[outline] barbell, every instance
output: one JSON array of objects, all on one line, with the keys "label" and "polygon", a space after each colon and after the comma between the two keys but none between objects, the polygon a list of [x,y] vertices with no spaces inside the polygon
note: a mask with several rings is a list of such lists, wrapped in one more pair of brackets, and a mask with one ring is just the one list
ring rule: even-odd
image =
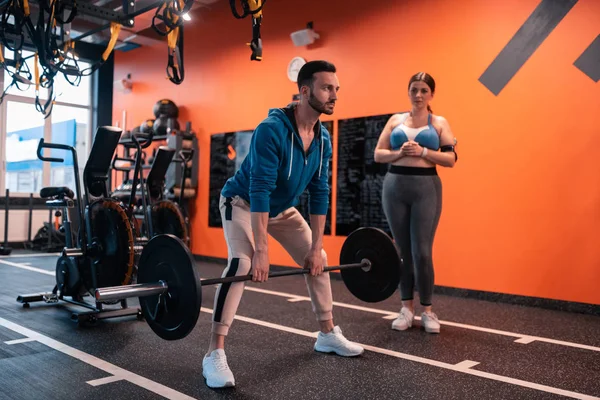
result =
[{"label": "barbell", "polygon": [[[247,281],[253,279],[251,274],[246,275],[206,279],[202,280],[189,249],[178,237],[170,234],[163,234],[153,237],[145,246],[139,259],[137,284],[101,288],[95,289],[95,297],[97,301],[121,300],[138,296],[143,316],[152,330],[160,337],[166,340],[176,340],[185,338],[195,326],[200,314],[202,303],[202,286]],[[366,302],[379,302],[388,298],[396,291],[400,278],[400,267],[401,259],[396,247],[388,234],[377,228],[364,227],[356,229],[345,239],[340,252],[340,265],[324,267],[324,272],[339,270],[343,281],[349,291],[357,298]],[[294,268],[286,271],[273,272],[267,275],[271,278],[310,273],[309,269]]]}]

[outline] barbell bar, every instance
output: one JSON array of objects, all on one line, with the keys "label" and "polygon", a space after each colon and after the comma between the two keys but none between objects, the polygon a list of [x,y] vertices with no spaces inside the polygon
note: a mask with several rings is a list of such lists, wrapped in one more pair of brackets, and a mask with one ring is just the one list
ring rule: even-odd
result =
[{"label": "barbell bar", "polygon": [[[164,280],[154,283],[136,284],[95,289],[95,296],[96,300],[101,302],[106,301],[120,300],[132,297],[141,297],[164,294],[169,291],[168,284]],[[252,275],[245,275],[241,276],[236,276],[207,279],[201,280],[201,286],[247,281],[252,279]],[[323,272],[327,272],[353,268],[362,268],[367,272],[371,267],[371,263],[369,259],[364,259],[359,263],[355,263],[337,266],[324,267]],[[272,278],[310,273],[310,269],[296,269],[292,270],[270,273],[268,278]]]},{"label": "barbell bar", "polygon": [[[120,300],[138,296],[142,311],[147,323],[157,335],[166,340],[177,340],[186,337],[194,327],[199,316],[202,303],[202,286],[239,282],[251,280],[253,275],[249,275],[202,279],[195,265],[193,256],[186,245],[174,235],[162,234],[152,238],[144,248],[140,257],[138,267],[138,284],[99,288],[94,291],[97,302]],[[347,289],[360,300],[367,302],[379,302],[388,298],[396,291],[400,278],[400,255],[390,236],[379,228],[358,228],[346,237],[340,253],[340,265],[324,267],[324,272],[339,270]],[[309,269],[298,268],[270,273],[269,278],[306,274],[310,273]]]}]

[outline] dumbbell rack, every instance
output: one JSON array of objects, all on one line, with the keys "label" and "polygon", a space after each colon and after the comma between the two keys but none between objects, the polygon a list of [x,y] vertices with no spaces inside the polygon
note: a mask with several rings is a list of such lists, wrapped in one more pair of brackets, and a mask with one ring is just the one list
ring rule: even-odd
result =
[{"label": "dumbbell rack", "polygon": [[[124,154],[123,159],[127,159],[133,161],[131,158],[131,149],[135,149],[135,145],[134,141],[130,138],[124,138],[119,141],[119,145],[123,145],[124,149]],[[132,170],[133,172],[133,167],[129,168],[120,168],[119,171],[123,172],[122,182],[126,182],[130,180],[129,175]],[[153,136],[152,142],[162,141],[166,141],[168,139],[168,135],[163,135],[161,136]],[[112,187],[112,171],[109,175],[109,179],[108,183],[109,187]],[[151,167],[147,165],[142,165],[142,169],[148,169]]]},{"label": "dumbbell rack", "polygon": [[[181,207],[184,207],[183,200],[195,197],[197,192],[198,178],[199,168],[198,170],[199,154],[198,140],[191,128],[191,123],[187,122],[185,131],[180,132],[176,135],[169,136],[167,140],[167,144],[170,148],[174,148],[178,154],[187,150],[192,152],[192,158],[187,163],[191,163],[186,169],[182,168],[174,162],[167,171],[165,194],[168,199],[179,202]],[[174,161],[183,162],[178,159]],[[186,176],[182,176],[185,172]]]}]

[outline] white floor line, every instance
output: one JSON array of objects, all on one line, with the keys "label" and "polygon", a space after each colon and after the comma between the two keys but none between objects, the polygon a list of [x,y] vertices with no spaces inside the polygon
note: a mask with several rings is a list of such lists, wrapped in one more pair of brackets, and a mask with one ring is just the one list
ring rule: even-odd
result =
[{"label": "white floor line", "polygon": [[55,350],[63,353],[106,372],[112,376],[119,378],[119,380],[126,380],[140,387],[169,399],[182,400],[194,399],[194,398],[163,385],[112,364],[101,359],[76,349],[39,333],[2,318],[0,318],[0,326],[4,327],[41,343]]},{"label": "white floor line", "polygon": [[41,273],[46,275],[55,276],[55,272],[53,271],[46,270],[39,268],[33,267],[20,263],[16,263],[3,260],[0,260],[0,263],[3,264],[14,267]]},{"label": "white floor line", "polygon": [[471,368],[481,363],[475,361],[469,360],[465,360],[461,362],[454,365],[456,367],[462,370]]},{"label": "white floor line", "polygon": [[94,387],[103,385],[115,382],[121,381],[123,379],[120,377],[116,376],[112,375],[114,376],[109,376],[107,377],[94,380],[87,381],[86,383]]},{"label": "white floor line", "polygon": [[[440,324],[459,328],[512,337],[518,338],[514,343],[528,344],[536,341],[576,348],[593,351],[600,352],[600,347],[536,336],[501,330],[476,326],[475,325],[465,324],[442,320],[440,320]],[[398,313],[393,311],[384,310],[333,301],[333,306],[338,307],[347,308],[366,312],[384,315],[382,318],[390,320],[395,319]],[[246,286],[244,290],[287,298],[289,302],[310,301],[310,297],[275,291]],[[56,274],[52,271],[49,271],[16,263],[0,260],[0,263],[53,276]],[[415,316],[415,320],[421,320],[420,316]]]},{"label": "white floor line", "polygon": [[10,345],[12,345],[24,343],[35,341],[35,339],[29,338],[22,338],[20,339],[6,341],[5,344]]},{"label": "white floor line", "polygon": [[536,339],[533,337],[525,336],[513,341],[516,343],[524,344],[528,344],[534,342]]},{"label": "white floor line", "polygon": [[306,301],[304,299],[300,298],[289,298],[287,301],[291,303]]},{"label": "white floor line", "polygon": [[[486,328],[473,325],[440,320],[440,324],[459,328],[512,337],[517,338],[516,343],[527,344],[537,341],[542,342],[600,352],[600,347],[598,347],[571,342],[524,334],[489,328]],[[384,315],[382,318],[389,320],[395,319],[399,313],[390,311],[344,303],[334,301],[333,304],[336,307],[340,307]],[[246,286],[244,290],[288,298],[290,302],[306,301],[310,301],[309,297],[292,294],[288,293],[262,289],[254,287]],[[421,320],[421,316],[415,316],[415,320]]]},{"label": "white floor line", "polygon": [[9,258],[21,258],[40,257],[54,257],[59,256],[62,254],[60,253],[44,253],[42,254],[35,253],[31,254],[14,254],[7,256],[0,256],[0,259]]},{"label": "white floor line", "polygon": [[[398,358],[429,365],[475,376],[541,391],[581,400],[600,400],[600,398],[575,392],[522,380],[471,369],[469,366],[473,366],[474,361],[467,360],[455,365],[399,352],[359,343],[365,350]],[[315,334],[310,332],[251,318],[236,315],[234,319],[274,329],[307,337],[315,338]],[[207,313],[213,313],[212,309],[202,307],[201,311]]]}]

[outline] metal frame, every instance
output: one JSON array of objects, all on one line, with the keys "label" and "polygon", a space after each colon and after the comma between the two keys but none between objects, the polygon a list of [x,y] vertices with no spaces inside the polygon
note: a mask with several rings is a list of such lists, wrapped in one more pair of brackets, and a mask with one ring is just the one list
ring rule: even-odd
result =
[{"label": "metal frame", "polygon": [[[75,42],[80,41],[87,37],[105,30],[109,28],[112,22],[116,22],[126,27],[134,27],[135,23],[135,17],[162,6],[166,0],[122,0],[122,5],[116,10],[109,6],[99,6],[92,4],[94,0],[61,0],[62,3],[67,5],[65,12],[67,14],[71,11],[74,4],[76,4],[78,15],[75,19],[84,19],[98,23],[98,20],[107,22],[95,28],[90,29],[78,36],[71,39]],[[25,44],[29,45],[33,45],[28,32],[24,29],[25,39]],[[12,39],[19,38],[17,35],[5,32],[5,36]],[[32,8],[31,15],[32,20],[36,18],[37,10]],[[7,30],[14,29],[14,25],[9,25]],[[35,4],[35,1],[31,1],[30,4]]]}]

